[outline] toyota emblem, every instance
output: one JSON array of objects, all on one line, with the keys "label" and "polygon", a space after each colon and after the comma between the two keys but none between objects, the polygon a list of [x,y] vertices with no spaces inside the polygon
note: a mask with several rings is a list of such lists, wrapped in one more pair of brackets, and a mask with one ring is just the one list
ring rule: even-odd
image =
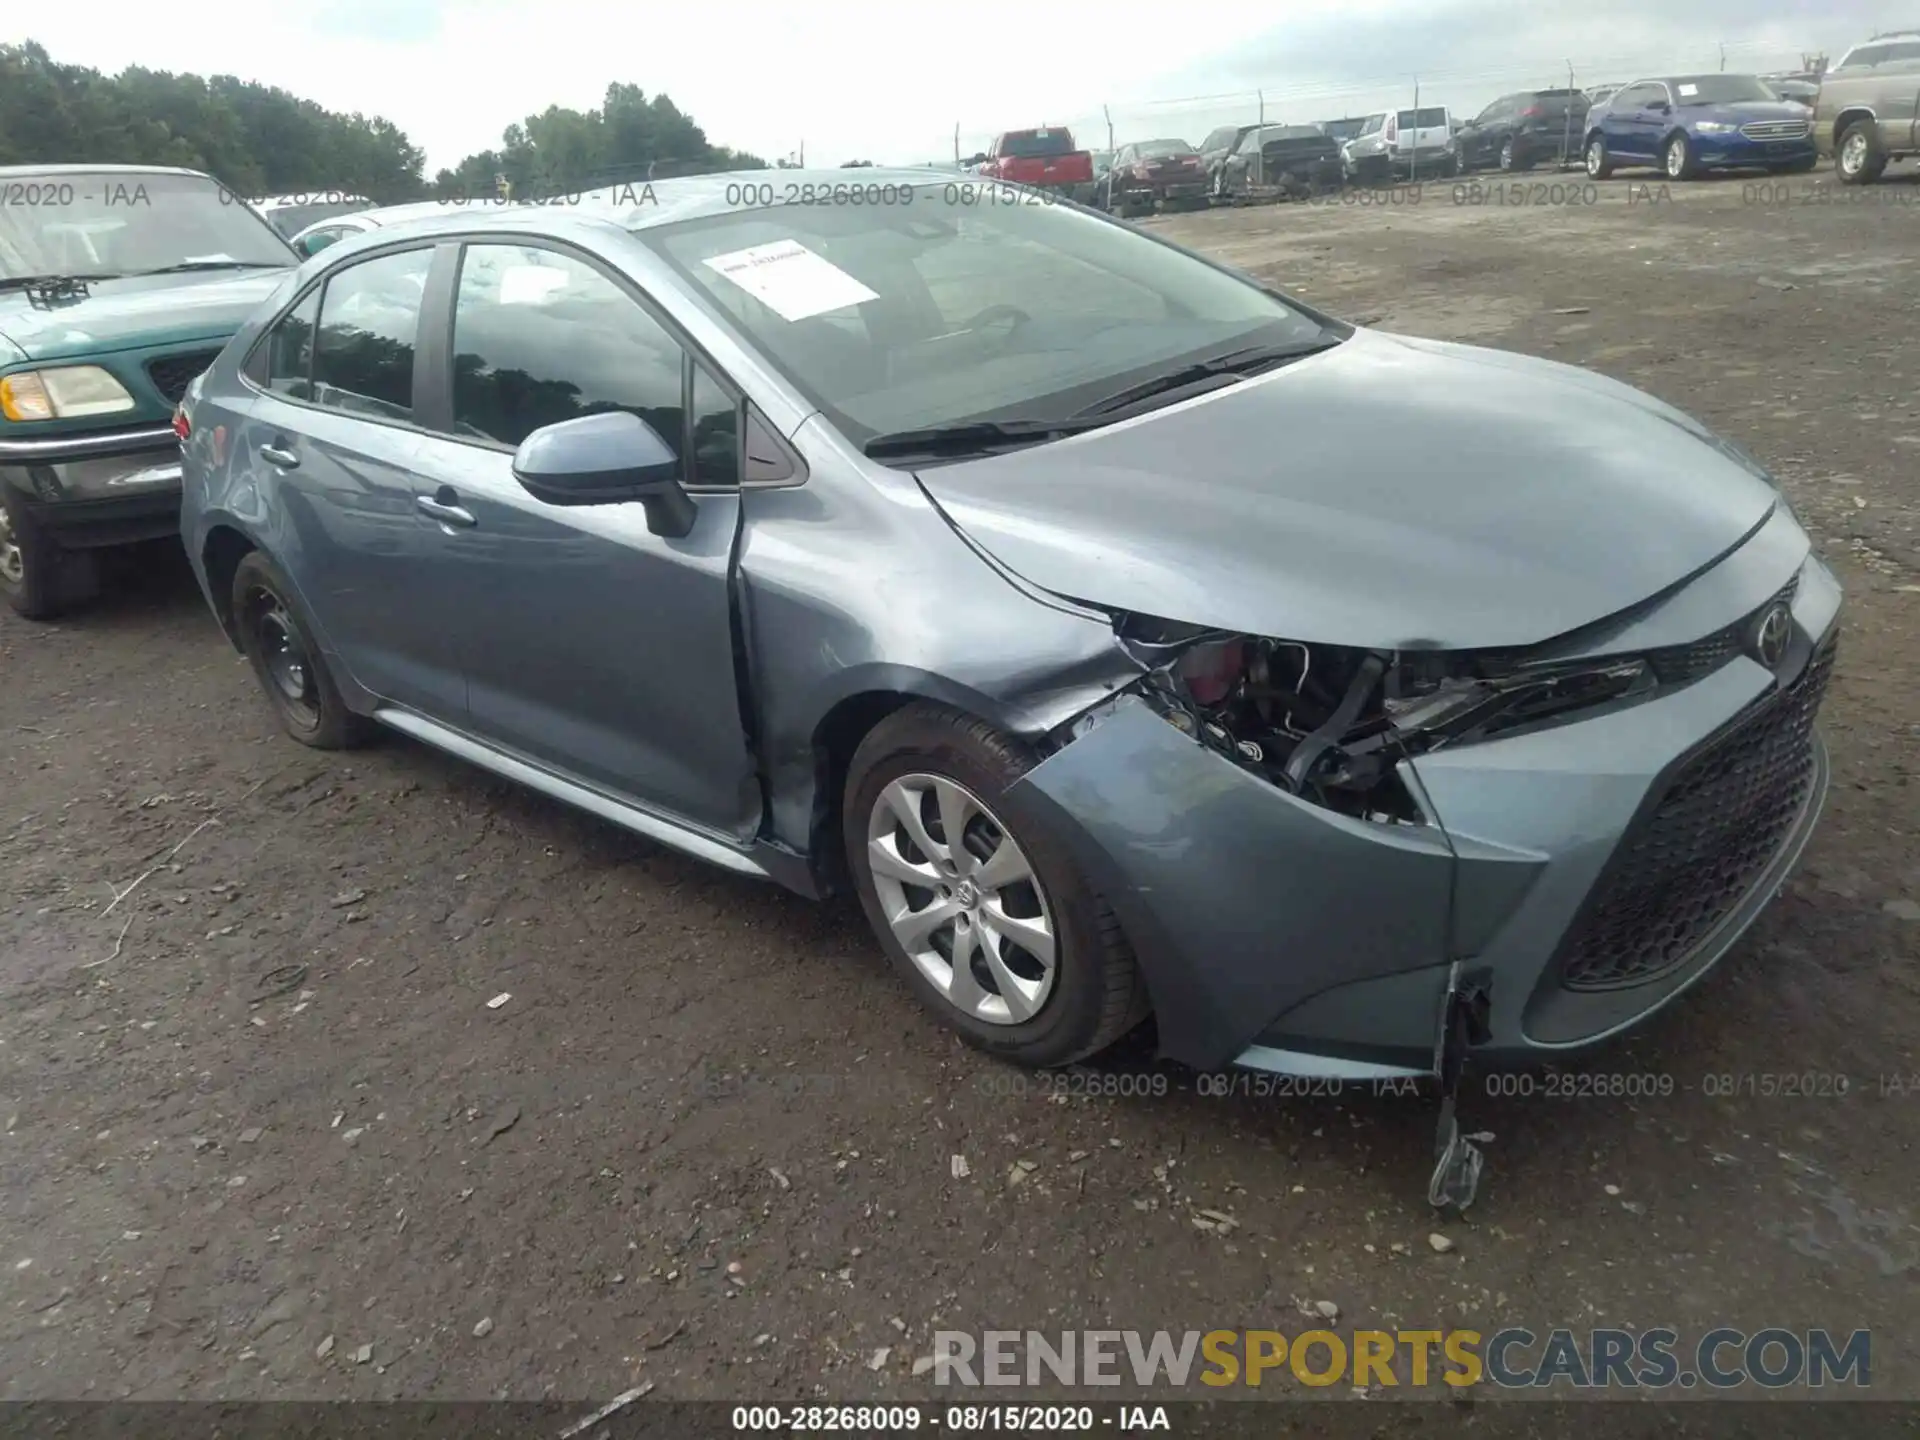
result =
[{"label": "toyota emblem", "polygon": [[1785,603],[1776,603],[1767,610],[1754,629],[1752,640],[1752,651],[1756,660],[1770,670],[1777,669],[1785,655],[1791,633],[1791,612]]}]

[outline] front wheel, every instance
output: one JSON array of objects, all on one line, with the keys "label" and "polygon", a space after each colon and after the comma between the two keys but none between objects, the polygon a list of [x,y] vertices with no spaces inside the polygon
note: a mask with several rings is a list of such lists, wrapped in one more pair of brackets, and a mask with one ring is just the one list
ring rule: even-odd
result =
[{"label": "front wheel", "polygon": [[1683,133],[1678,133],[1669,139],[1663,151],[1663,169],[1668,178],[1675,181],[1693,180],[1699,176],[1700,168],[1689,138]]},{"label": "front wheel", "polygon": [[375,733],[374,722],[347,709],[286,579],[266,556],[257,551],[245,555],[236,569],[231,592],[231,608],[239,639],[258,681],[287,733],[301,743],[317,749],[348,749],[366,743]]},{"label": "front wheel", "polygon": [[1850,123],[1837,138],[1835,150],[1835,171],[1842,184],[1873,184],[1880,178],[1890,159],[1880,140],[1877,124],[1868,118]]},{"label": "front wheel", "polygon": [[1590,179],[1597,181],[1604,181],[1612,176],[1613,167],[1602,136],[1595,135],[1588,142],[1585,152],[1585,170]]},{"label": "front wheel", "polygon": [[24,503],[0,488],[0,592],[14,611],[26,619],[43,621],[54,619],[97,593],[99,586],[98,558],[91,550],[67,551],[29,514]]},{"label": "front wheel", "polygon": [[1071,856],[1014,786],[1035,761],[1029,751],[982,722],[945,707],[915,702],[879,723],[853,756],[844,795],[842,839],[863,909],[886,954],[925,1007],[975,1048],[1024,1065],[1044,1068],[1069,1064],[1107,1048],[1143,1020],[1149,1007],[1142,977],[1115,915],[1081,876]]}]

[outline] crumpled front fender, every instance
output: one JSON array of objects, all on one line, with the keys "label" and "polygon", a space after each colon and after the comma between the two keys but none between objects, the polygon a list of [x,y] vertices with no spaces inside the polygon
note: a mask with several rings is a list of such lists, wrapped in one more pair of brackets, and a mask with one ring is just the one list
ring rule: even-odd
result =
[{"label": "crumpled front fender", "polygon": [[1338,986],[1446,963],[1455,859],[1440,829],[1353,820],[1293,797],[1198,744],[1171,726],[1135,695],[1117,700],[1109,713],[1018,781],[1073,848],[1087,878],[1117,912],[1143,968],[1156,1013],[1163,1055],[1204,1070],[1227,1066],[1277,1017],[1310,997]]}]

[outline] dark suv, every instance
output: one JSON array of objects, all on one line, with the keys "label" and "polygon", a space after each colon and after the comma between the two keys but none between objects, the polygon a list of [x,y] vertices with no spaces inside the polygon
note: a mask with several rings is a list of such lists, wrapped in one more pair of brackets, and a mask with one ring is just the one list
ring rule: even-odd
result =
[{"label": "dark suv", "polygon": [[97,584],[97,552],[102,547],[178,535],[180,496],[179,445],[172,414],[187,387],[297,262],[297,255],[254,208],[202,173],[170,168],[58,165],[0,168],[0,593],[25,618],[46,619],[92,594]]},{"label": "dark suv", "polygon": [[1578,90],[1549,89],[1515,93],[1501,97],[1464,125],[1456,137],[1456,163],[1460,173],[1496,167],[1507,172],[1526,171],[1544,160],[1567,165],[1581,154],[1590,102],[1587,96]]}]

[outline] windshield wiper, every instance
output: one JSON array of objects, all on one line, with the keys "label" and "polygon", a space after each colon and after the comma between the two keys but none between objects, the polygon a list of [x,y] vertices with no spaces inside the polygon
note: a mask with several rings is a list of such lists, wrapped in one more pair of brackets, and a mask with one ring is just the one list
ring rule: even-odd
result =
[{"label": "windshield wiper", "polygon": [[122,278],[118,273],[49,274],[20,276],[0,276],[0,290],[16,288],[30,288],[99,281]]},{"label": "windshield wiper", "polygon": [[1342,342],[1336,337],[1324,337],[1318,340],[1290,346],[1255,346],[1190,364],[1118,391],[1077,412],[1077,418],[1109,415],[1143,400],[1179,390],[1217,377],[1248,375],[1281,363],[1330,349]]},{"label": "windshield wiper", "polygon": [[260,268],[280,268],[278,262],[246,262],[234,260],[193,260],[130,273],[135,277],[216,270]]},{"label": "windshield wiper", "polygon": [[864,455],[875,458],[920,454],[974,454],[1007,447],[1040,443],[1090,430],[1110,422],[1102,418],[1087,417],[1054,420],[1036,419],[1013,419],[1002,421],[973,421],[883,434],[868,441],[862,446]]}]

